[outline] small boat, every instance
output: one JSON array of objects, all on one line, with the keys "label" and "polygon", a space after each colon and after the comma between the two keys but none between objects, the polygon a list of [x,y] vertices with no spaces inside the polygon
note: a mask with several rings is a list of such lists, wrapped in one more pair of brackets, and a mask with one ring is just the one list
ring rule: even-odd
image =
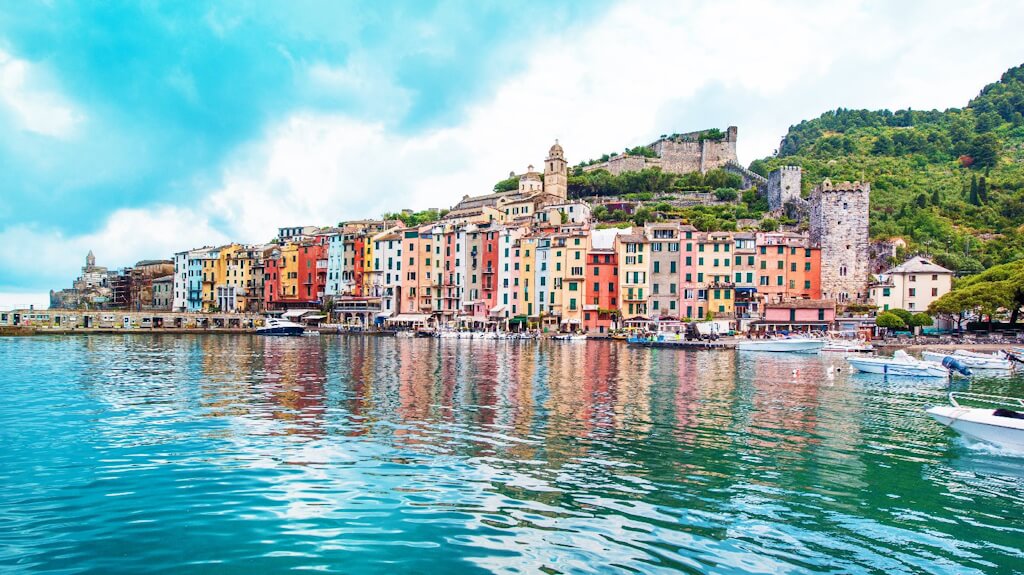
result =
[{"label": "small boat", "polygon": [[861,372],[899,376],[949,378],[951,369],[970,376],[970,370],[966,368],[954,367],[948,367],[942,363],[920,360],[916,359],[902,350],[897,350],[891,358],[875,356],[847,358],[848,363]]},{"label": "small boat", "polygon": [[736,348],[741,351],[782,352],[813,353],[817,352],[823,348],[826,342],[822,339],[798,337],[788,337],[784,338],[740,340]]},{"label": "small boat", "polygon": [[587,336],[584,334],[560,334],[559,335],[555,335],[550,338],[554,340],[565,341],[583,341],[587,339]]},{"label": "small boat", "polygon": [[957,350],[951,353],[939,351],[926,351],[922,352],[922,357],[926,360],[940,362],[946,357],[953,357],[961,363],[973,369],[999,370],[1008,371],[1013,368],[1011,361],[1005,353],[1001,352],[995,352],[991,354],[986,354],[962,350]]},{"label": "small boat", "polygon": [[[965,437],[1001,447],[1024,452],[1024,399],[969,393],[953,392],[948,395],[951,405],[931,407],[925,411],[938,422],[953,429]],[[992,408],[962,407],[958,400],[970,400],[1002,407]]]},{"label": "small boat", "polygon": [[302,335],[305,330],[305,326],[290,321],[278,318],[267,318],[263,326],[256,328],[255,333],[258,335]]},{"label": "small boat", "polygon": [[830,335],[821,351],[826,352],[858,353],[875,351],[873,345],[864,338],[847,337],[843,337],[842,334],[834,335]]}]

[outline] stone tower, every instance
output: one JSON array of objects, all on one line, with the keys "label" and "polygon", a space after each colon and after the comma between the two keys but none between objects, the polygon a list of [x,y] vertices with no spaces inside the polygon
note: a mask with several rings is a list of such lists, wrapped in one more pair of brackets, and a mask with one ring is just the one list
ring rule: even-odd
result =
[{"label": "stone tower", "polygon": [[770,211],[781,211],[787,203],[800,198],[801,188],[801,168],[797,166],[782,166],[769,174],[766,192],[766,197]]},{"label": "stone tower", "polygon": [[555,144],[550,148],[548,157],[545,161],[544,174],[544,191],[557,196],[564,200],[567,199],[567,184],[568,176],[567,165],[564,155],[563,149],[556,139]]},{"label": "stone tower", "polygon": [[820,185],[814,188],[809,199],[810,211],[810,241],[821,248],[821,281],[822,297],[840,302],[865,299],[868,295],[869,265],[869,249],[868,232],[870,183],[844,182],[835,186],[826,178]]},{"label": "stone tower", "polygon": [[91,268],[95,267],[95,257],[91,249],[87,254],[86,259],[86,266],[87,268]]}]

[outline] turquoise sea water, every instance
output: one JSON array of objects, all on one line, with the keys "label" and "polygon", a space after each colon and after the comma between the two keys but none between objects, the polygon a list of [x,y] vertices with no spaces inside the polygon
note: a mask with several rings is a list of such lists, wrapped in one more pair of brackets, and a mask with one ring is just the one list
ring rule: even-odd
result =
[{"label": "turquoise sea water", "polygon": [[[967,444],[923,414],[924,406],[945,402],[945,383],[849,374],[842,357],[635,349],[613,342],[514,342],[341,337],[263,338],[248,336],[91,336],[0,338],[0,573],[278,573],[304,570],[343,573],[980,573],[1024,573],[1024,457]],[[1024,379],[976,379],[960,388],[1024,397]]]}]

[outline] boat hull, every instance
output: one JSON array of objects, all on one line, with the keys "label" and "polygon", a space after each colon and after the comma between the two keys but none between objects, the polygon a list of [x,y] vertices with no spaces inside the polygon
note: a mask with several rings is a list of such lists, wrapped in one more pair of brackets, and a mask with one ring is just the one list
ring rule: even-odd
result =
[{"label": "boat hull", "polygon": [[742,341],[737,344],[737,350],[742,351],[773,352],[813,353],[821,350],[825,346],[825,341],[813,340],[752,340],[750,341]]},{"label": "boat hull", "polygon": [[1012,365],[1009,359],[1001,359],[993,356],[989,357],[964,354],[945,353],[929,351],[924,351],[921,356],[926,360],[940,362],[946,357],[951,357],[970,368],[978,369],[1008,371],[1012,369]]},{"label": "boat hull", "polygon": [[862,372],[868,373],[899,376],[945,378],[949,376],[949,371],[940,366],[931,365],[923,366],[915,364],[902,364],[893,362],[881,361],[873,361],[867,358],[859,359],[848,359],[848,363],[853,367]]},{"label": "boat hull", "polygon": [[1024,452],[1024,420],[994,416],[991,409],[970,408],[946,406],[928,408],[927,413],[938,422],[953,429],[965,437],[973,440],[991,444],[1016,451]]},{"label": "boat hull", "polygon": [[282,326],[283,327],[258,328],[255,333],[259,335],[286,336],[295,336],[302,335],[304,331],[304,327]]}]

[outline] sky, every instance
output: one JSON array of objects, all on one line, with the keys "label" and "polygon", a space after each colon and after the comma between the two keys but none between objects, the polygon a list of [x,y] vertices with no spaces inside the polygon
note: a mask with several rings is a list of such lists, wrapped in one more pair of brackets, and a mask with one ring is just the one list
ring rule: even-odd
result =
[{"label": "sky", "polygon": [[781,0],[516,2],[484,1],[388,1],[77,2],[54,0],[0,5],[0,307],[46,306],[49,290],[69,287],[91,248],[99,264],[118,269],[142,259],[170,258],[175,251],[233,241],[266,242],[283,226],[330,224],[399,210],[449,207],[465,195],[488,193],[495,182],[542,160],[557,137],[570,164],[655,140],[661,134],[737,125],[740,163],[771,155],[789,126],[835,108],[943,109],[962,106],[1009,67],[1024,63],[1024,3],[1012,1],[835,2]]}]

